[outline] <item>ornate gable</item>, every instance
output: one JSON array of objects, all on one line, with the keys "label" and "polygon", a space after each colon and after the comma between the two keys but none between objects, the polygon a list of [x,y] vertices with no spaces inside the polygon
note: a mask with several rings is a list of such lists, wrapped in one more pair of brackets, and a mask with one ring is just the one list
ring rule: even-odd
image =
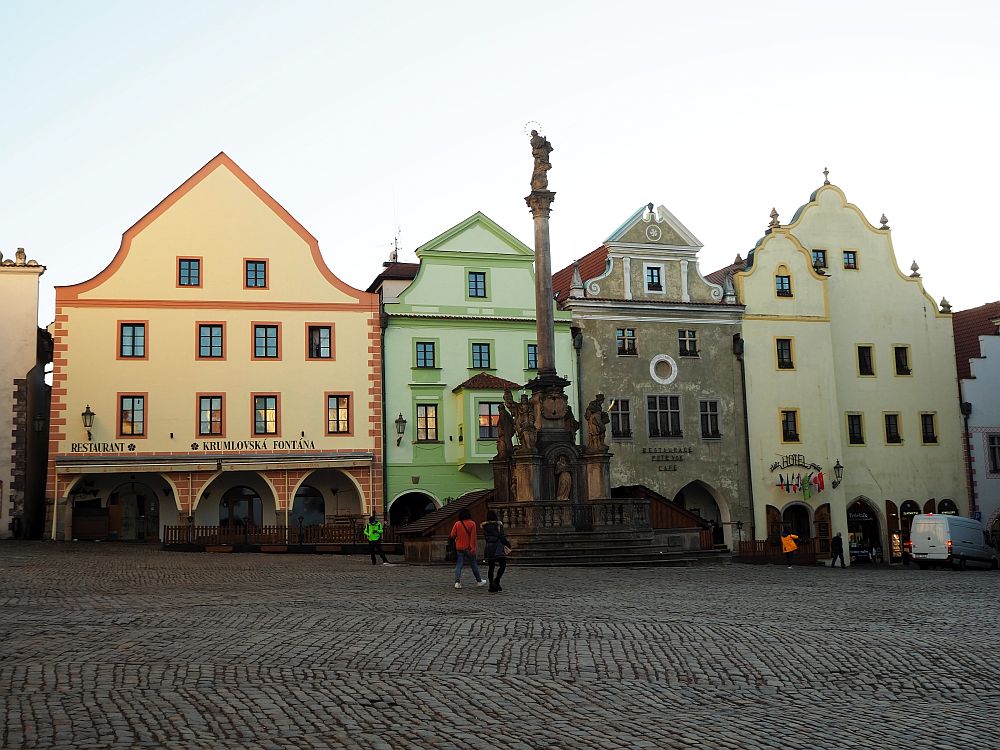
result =
[{"label": "ornate gable", "polygon": [[688,248],[696,250],[702,247],[702,243],[663,205],[656,208],[650,203],[636,211],[605,241],[610,248],[617,245],[633,247],[637,246],[670,248],[671,249]]}]

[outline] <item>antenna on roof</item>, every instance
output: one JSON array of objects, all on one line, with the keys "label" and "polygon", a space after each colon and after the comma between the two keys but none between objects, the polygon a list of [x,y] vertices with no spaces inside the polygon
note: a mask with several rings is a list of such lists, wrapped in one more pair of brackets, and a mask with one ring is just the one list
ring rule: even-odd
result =
[{"label": "antenna on roof", "polygon": [[383,263],[383,267],[398,262],[398,257],[400,246],[400,239],[401,229],[397,224],[393,244],[393,248],[389,255],[389,258],[387,262]]}]

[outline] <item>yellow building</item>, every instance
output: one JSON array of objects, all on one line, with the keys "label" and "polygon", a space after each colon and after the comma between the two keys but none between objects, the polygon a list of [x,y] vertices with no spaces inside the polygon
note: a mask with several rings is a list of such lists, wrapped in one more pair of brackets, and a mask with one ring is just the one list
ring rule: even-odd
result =
[{"label": "yellow building", "polygon": [[783,527],[811,541],[820,559],[829,558],[831,538],[839,531],[845,540],[844,551],[865,560],[871,547],[886,560],[903,559],[911,517],[922,511],[968,514],[967,489],[962,467],[961,419],[956,380],[951,313],[945,301],[939,306],[926,292],[916,267],[908,277],[898,269],[887,221],[875,228],[835,185],[824,183],[786,226],[773,215],[771,227],[734,278],[740,301],[746,305],[743,334],[756,539],[775,539]]},{"label": "yellow building", "polygon": [[342,283],[325,265],[316,239],[226,155],[220,153],[126,232],[117,254],[105,270],[86,282],[56,289],[55,351],[47,497],[50,510],[47,533],[52,538],[159,540],[167,526],[174,538],[190,526],[208,540],[211,529],[259,535],[261,541],[277,539],[283,526],[314,526],[382,510],[382,432],[378,297]]}]

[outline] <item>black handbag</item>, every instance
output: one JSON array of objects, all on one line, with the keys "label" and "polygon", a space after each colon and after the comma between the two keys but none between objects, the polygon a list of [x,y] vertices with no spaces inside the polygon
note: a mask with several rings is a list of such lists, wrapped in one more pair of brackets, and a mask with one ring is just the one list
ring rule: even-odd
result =
[{"label": "black handbag", "polygon": [[447,542],[445,559],[449,562],[453,562],[457,561],[456,541],[454,537],[449,537]]}]

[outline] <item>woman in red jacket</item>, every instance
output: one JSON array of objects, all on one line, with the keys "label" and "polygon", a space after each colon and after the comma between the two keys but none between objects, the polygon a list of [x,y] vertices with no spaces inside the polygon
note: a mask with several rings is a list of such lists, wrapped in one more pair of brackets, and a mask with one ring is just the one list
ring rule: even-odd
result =
[{"label": "woman in red jacket", "polygon": [[483,579],[479,570],[476,558],[476,524],[471,519],[471,515],[468,509],[461,509],[459,513],[459,520],[453,525],[449,537],[455,540],[456,556],[455,579],[454,588],[462,589],[461,576],[464,564],[467,560],[470,564],[478,586],[487,585],[487,581]]}]

